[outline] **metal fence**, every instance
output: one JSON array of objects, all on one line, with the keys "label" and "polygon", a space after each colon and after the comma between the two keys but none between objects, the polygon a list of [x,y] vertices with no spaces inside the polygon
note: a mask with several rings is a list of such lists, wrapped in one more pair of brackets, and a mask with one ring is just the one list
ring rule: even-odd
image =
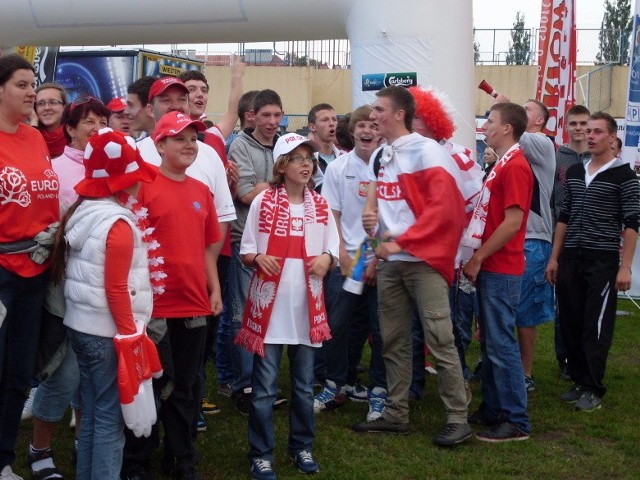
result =
[{"label": "metal fence", "polygon": [[[263,42],[258,43],[143,45],[141,47],[163,52],[177,53],[203,60],[209,65],[229,65],[231,55],[242,55],[247,63],[258,65],[281,66],[309,66],[322,69],[350,68],[351,64],[350,42],[345,39],[329,39],[327,40]],[[511,41],[513,29],[474,29],[474,41],[477,65],[506,65]],[[577,29],[577,63],[581,65],[591,65],[599,63],[596,58],[600,50],[600,37],[601,29]],[[605,63],[620,64],[620,58],[626,59],[629,38],[619,30],[606,30],[608,34],[617,39],[624,52],[614,52],[614,58]],[[539,28],[524,29],[528,37],[528,49],[531,64],[537,64],[538,38]]]},{"label": "metal fence", "polygon": [[[507,57],[512,41],[512,29],[474,29],[474,40],[476,56],[476,64],[483,65],[507,65]],[[601,29],[576,29],[577,63],[581,65],[592,65],[598,63],[597,56],[600,51],[600,37]],[[608,36],[616,38],[625,51],[618,50],[614,58],[605,63],[619,64],[621,58],[625,59],[627,55],[626,48],[628,48],[628,33],[617,30],[604,30]],[[525,35],[529,40],[529,48],[531,64],[537,64],[538,36],[539,28],[524,29]]]}]

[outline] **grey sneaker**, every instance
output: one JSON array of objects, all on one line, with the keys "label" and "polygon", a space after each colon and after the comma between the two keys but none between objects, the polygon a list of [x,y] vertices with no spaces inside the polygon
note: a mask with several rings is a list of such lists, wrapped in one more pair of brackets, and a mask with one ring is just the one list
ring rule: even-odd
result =
[{"label": "grey sneaker", "polygon": [[472,434],[469,424],[465,423],[448,423],[438,435],[433,438],[433,443],[439,446],[453,446],[464,442],[471,438]]},{"label": "grey sneaker", "polygon": [[476,438],[481,441],[493,443],[515,441],[521,441],[529,439],[529,434],[522,431],[515,424],[508,422],[503,422],[485,431],[476,434]]},{"label": "grey sneaker", "polygon": [[578,401],[582,395],[583,391],[582,387],[578,384],[574,384],[572,388],[567,392],[560,397],[562,401],[569,403],[574,403]]},{"label": "grey sneaker", "polygon": [[383,417],[379,417],[376,419],[371,421],[367,421],[356,424],[352,427],[355,432],[362,433],[389,433],[403,435],[408,434],[410,430],[409,423],[398,423],[387,420]]},{"label": "grey sneaker", "polygon": [[592,392],[588,391],[584,391],[580,397],[575,404],[575,410],[580,411],[587,412],[591,412],[601,408],[602,399]]}]

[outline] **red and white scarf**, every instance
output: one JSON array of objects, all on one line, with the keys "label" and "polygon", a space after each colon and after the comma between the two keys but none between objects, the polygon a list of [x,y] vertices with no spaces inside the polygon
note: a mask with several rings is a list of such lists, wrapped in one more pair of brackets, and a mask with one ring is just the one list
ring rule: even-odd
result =
[{"label": "red and white scarf", "polygon": [[[264,342],[276,297],[283,265],[277,275],[269,275],[257,267],[251,281],[241,329],[233,342],[252,352],[264,357]],[[286,261],[291,228],[290,205],[286,191],[283,185],[266,191],[261,201],[258,215],[257,252],[281,258]],[[318,194],[305,187],[304,194],[304,239],[303,260],[306,265],[311,258],[322,254],[321,245],[326,233],[330,211],[327,201]],[[312,343],[320,343],[331,338],[324,301],[323,282],[322,278],[316,275],[309,274],[305,266],[305,280],[310,328],[310,339]]]},{"label": "red and white scarf", "polygon": [[487,219],[488,210],[491,193],[492,184],[495,178],[510,160],[521,151],[520,145],[516,143],[498,160],[486,179],[481,192],[480,197],[473,212],[470,222],[463,235],[461,244],[476,250],[481,246]]}]

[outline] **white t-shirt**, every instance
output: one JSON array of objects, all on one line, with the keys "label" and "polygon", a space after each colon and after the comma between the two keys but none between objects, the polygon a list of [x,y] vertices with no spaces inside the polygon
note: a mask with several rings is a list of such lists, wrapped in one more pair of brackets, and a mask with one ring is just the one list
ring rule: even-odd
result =
[{"label": "white t-shirt", "polygon": [[[316,347],[320,347],[321,343],[311,343],[309,336],[309,314],[306,291],[304,287],[305,267],[304,260],[287,258],[284,263],[270,320],[264,340],[268,344],[298,344]],[[249,210],[240,246],[240,255],[257,252],[256,232],[258,223],[258,215],[263,193],[254,199]],[[304,235],[304,231],[298,225],[304,225],[304,204],[290,204],[290,236],[299,235]],[[330,251],[336,256],[338,249],[339,240],[333,216],[329,214],[328,237],[328,245],[325,251]]]},{"label": "white t-shirt", "polygon": [[[191,177],[203,182],[209,189],[214,197],[214,202],[219,222],[229,222],[236,219],[236,214],[232,197],[227,182],[226,172],[222,161],[213,148],[207,145],[202,142],[198,141],[198,154],[193,164],[187,168],[186,173]],[[159,166],[161,162],[161,158],[151,137],[147,137],[136,144],[143,159],[147,162],[154,165]]]},{"label": "white t-shirt", "polygon": [[322,194],[327,200],[331,209],[340,212],[341,216],[340,223],[344,245],[349,254],[353,257],[356,251],[367,236],[362,225],[362,214],[366,201],[369,182],[369,165],[355,154],[355,149],[345,155],[342,155],[329,164],[324,174],[324,181],[322,187]]}]

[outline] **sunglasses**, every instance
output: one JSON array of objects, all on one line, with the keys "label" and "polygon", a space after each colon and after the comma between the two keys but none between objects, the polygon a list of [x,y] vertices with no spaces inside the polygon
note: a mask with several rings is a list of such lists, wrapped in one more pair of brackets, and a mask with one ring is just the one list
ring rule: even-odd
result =
[{"label": "sunglasses", "polygon": [[89,96],[79,96],[81,97],[77,97],[73,102],[72,101],[69,107],[69,113],[72,113],[77,107],[90,102],[93,101],[100,102],[98,103],[103,104],[101,100],[95,97]]}]

